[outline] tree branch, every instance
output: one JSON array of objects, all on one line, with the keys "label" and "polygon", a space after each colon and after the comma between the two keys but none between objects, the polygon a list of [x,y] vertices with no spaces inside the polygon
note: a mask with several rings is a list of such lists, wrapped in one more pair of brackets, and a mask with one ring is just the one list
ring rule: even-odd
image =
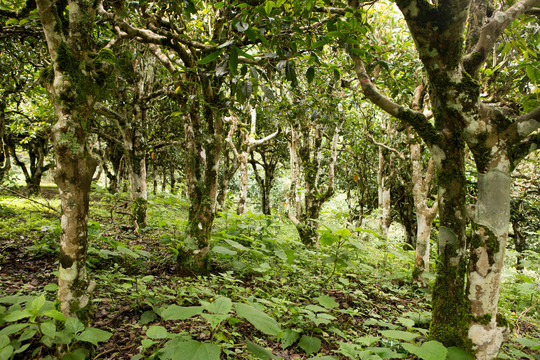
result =
[{"label": "tree branch", "polygon": [[526,138],[518,145],[514,147],[512,152],[510,155],[512,161],[513,167],[516,165],[529,154],[539,149],[540,147],[540,133],[536,133],[531,135]]},{"label": "tree branch", "polygon": [[355,54],[351,52],[350,55],[354,63],[355,69],[363,91],[370,101],[389,114],[410,125],[415,129],[429,147],[437,143],[439,137],[434,128],[423,113],[418,111],[414,111],[407,107],[398,104],[389,98],[381,94],[371,81],[369,76],[366,71],[363,61]]},{"label": "tree branch", "polygon": [[540,0],[522,0],[517,2],[506,11],[496,11],[490,20],[481,30],[478,42],[476,44],[470,53],[463,57],[463,63],[466,70],[471,76],[475,77],[478,70],[489,55],[496,41],[508,26],[517,18],[529,10],[540,4]]}]

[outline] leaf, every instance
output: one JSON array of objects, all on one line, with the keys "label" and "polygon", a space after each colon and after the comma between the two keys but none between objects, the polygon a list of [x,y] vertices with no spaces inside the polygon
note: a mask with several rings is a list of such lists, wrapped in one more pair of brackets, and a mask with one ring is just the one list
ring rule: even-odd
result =
[{"label": "leaf", "polygon": [[65,330],[74,334],[76,334],[81,332],[85,329],[84,325],[79,319],[71,317],[70,316],[67,320],[66,318],[65,326]]},{"label": "leaf", "polygon": [[524,346],[530,348],[534,350],[536,350],[536,348],[540,347],[540,343],[536,341],[526,338],[516,338],[513,340]]},{"label": "leaf", "polygon": [[279,324],[277,321],[266,314],[246,304],[240,303],[236,303],[236,310],[238,316],[245,319],[253,325],[257,329],[265,334],[277,336],[281,333],[281,329]]},{"label": "leaf", "polygon": [[396,340],[410,341],[420,336],[419,334],[415,334],[408,332],[397,330],[381,330],[380,333],[384,336],[389,338],[398,339]]},{"label": "leaf", "polygon": [[285,76],[287,80],[291,82],[291,85],[294,89],[298,84],[297,75],[296,77],[295,63],[292,61],[287,61],[285,67]]},{"label": "leaf", "polygon": [[203,306],[197,306],[183,307],[176,305],[172,305],[162,311],[161,316],[164,320],[184,320],[196,315],[202,314],[203,310]]},{"label": "leaf", "polygon": [[212,328],[216,328],[220,323],[227,319],[231,317],[231,315],[227,314],[210,314],[204,313],[200,315],[209,322]]},{"label": "leaf", "polygon": [[0,350],[0,359],[2,360],[6,360],[11,359],[11,354],[12,356],[14,348],[10,345],[7,346]]},{"label": "leaf", "polygon": [[315,70],[313,66],[312,66],[308,68],[305,75],[308,82],[309,83],[310,83],[314,80],[315,74]]},{"label": "leaf", "polygon": [[193,340],[184,341],[183,339],[173,339],[166,343],[159,353],[160,354],[159,359],[186,360],[220,360],[220,349],[217,345],[209,343],[203,343]]},{"label": "leaf", "polygon": [[457,347],[450,347],[446,349],[448,350],[447,356],[445,360],[473,360],[473,356],[472,358],[466,351]]},{"label": "leaf", "polygon": [[92,328],[87,328],[79,335],[77,337],[78,340],[83,341],[89,342],[97,346],[98,342],[100,342],[107,341],[112,335],[112,333],[100,329]]},{"label": "leaf", "polygon": [[37,312],[45,303],[46,301],[45,295],[40,295],[42,296],[37,297],[32,301],[31,308],[35,311]]},{"label": "leaf", "polygon": [[231,250],[223,246],[214,246],[211,251],[214,253],[222,255],[231,256],[233,256],[237,254],[237,252],[233,250]]},{"label": "leaf", "polygon": [[229,54],[229,69],[232,75],[238,75],[238,48],[234,47],[232,47]]},{"label": "leaf", "polygon": [[230,298],[224,297],[220,297],[214,301],[203,306],[209,312],[216,314],[226,314],[230,312],[232,308],[232,302]]},{"label": "leaf", "polygon": [[447,355],[448,350],[440,342],[436,341],[429,341],[422,344],[420,347],[413,344],[407,343],[401,343],[402,347],[410,353],[415,355],[424,360],[445,360]]},{"label": "leaf", "polygon": [[246,343],[248,351],[257,358],[263,360],[276,359],[280,359],[280,358],[271,353],[269,350],[250,341],[247,341]]},{"label": "leaf", "polygon": [[164,339],[169,337],[169,334],[166,328],[162,326],[154,325],[155,326],[151,326],[147,329],[146,334],[150,339]]},{"label": "leaf", "polygon": [[303,335],[300,340],[298,344],[299,347],[303,349],[306,353],[308,355],[315,353],[319,351],[321,346],[321,340],[318,338],[305,335]]},{"label": "leaf", "polygon": [[374,343],[380,340],[382,338],[369,335],[361,337],[357,339],[356,340],[356,341],[366,346],[370,346]]},{"label": "leaf", "polygon": [[146,310],[141,316],[139,322],[140,325],[145,325],[153,321],[157,318],[157,316],[155,312],[151,310]]},{"label": "leaf", "polygon": [[66,319],[64,315],[59,311],[55,309],[51,310],[50,310],[44,313],[43,315],[51,318],[58,321],[66,321]]},{"label": "leaf", "polygon": [[310,360],[338,360],[338,358],[331,356],[318,356],[314,357],[309,359]]},{"label": "leaf", "polygon": [[8,313],[4,318],[3,320],[6,322],[14,322],[32,316],[32,314],[30,311],[25,309],[26,310],[17,310],[9,312]]},{"label": "leaf", "polygon": [[17,323],[19,324],[12,324],[0,330],[0,335],[10,335],[16,333],[25,328],[29,326],[31,324],[25,323],[27,324],[21,324]]},{"label": "leaf", "polygon": [[531,65],[527,65],[526,68],[526,72],[528,77],[532,83],[536,85],[538,82],[540,77],[540,73],[532,66]]},{"label": "leaf", "polygon": [[299,338],[299,332],[289,329],[285,329],[283,334],[281,338],[281,345],[284,350],[296,342]]},{"label": "leaf", "polygon": [[199,60],[196,64],[201,65],[203,65],[211,62],[220,56],[224,51],[224,49],[220,49],[220,50],[214,52]]},{"label": "leaf", "polygon": [[400,317],[396,319],[403,325],[408,328],[410,328],[414,327],[415,323],[414,320],[408,318]]},{"label": "leaf", "polygon": [[5,347],[10,344],[11,340],[10,339],[7,335],[0,335],[0,349],[4,348]]},{"label": "leaf", "polygon": [[328,309],[339,307],[339,303],[338,303],[331,297],[327,295],[322,295],[314,299],[320,304],[320,305]]},{"label": "leaf", "polygon": [[52,338],[54,338],[56,334],[56,327],[54,323],[50,322],[43,322],[40,327],[43,334]]},{"label": "leaf", "polygon": [[11,18],[7,20],[5,24],[7,26],[16,25],[20,22],[18,20],[14,18]]}]

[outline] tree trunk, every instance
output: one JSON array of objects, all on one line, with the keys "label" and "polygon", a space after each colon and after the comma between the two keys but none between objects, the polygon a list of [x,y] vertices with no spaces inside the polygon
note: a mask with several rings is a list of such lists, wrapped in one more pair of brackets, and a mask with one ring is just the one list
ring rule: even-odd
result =
[{"label": "tree trunk", "polygon": [[97,163],[89,154],[85,145],[86,137],[76,118],[67,113],[60,117],[52,130],[52,139],[55,150],[57,166],[55,173],[55,181],[58,186],[62,208],[61,227],[62,231],[61,240],[58,279],[58,298],[63,313],[69,316],[80,315],[79,311],[87,306],[95,283],[88,279],[86,264],[88,241],[88,235],[87,230],[90,188],[92,179]]},{"label": "tree trunk", "polygon": [[377,179],[378,181],[378,198],[380,213],[380,220],[379,218],[381,236],[388,237],[388,230],[391,224],[391,203],[390,176],[386,175],[387,170],[386,170],[389,165],[384,155],[384,150],[379,146],[379,166]]},{"label": "tree trunk", "polygon": [[248,156],[247,152],[240,152],[238,158],[240,165],[240,191],[237,209],[237,214],[240,215],[244,213],[246,209],[247,196],[248,188],[248,175],[247,156]]},{"label": "tree trunk", "polygon": [[6,100],[3,95],[0,99],[0,181],[2,181],[5,175],[10,171],[11,165],[9,153],[9,149],[6,141],[5,140],[5,116]]},{"label": "tree trunk", "polygon": [[511,180],[509,174],[494,168],[485,174],[479,174],[478,181],[478,200],[473,218],[473,235],[472,233],[468,276],[467,295],[470,305],[472,318],[469,327],[469,337],[473,343],[477,359],[482,360],[495,358],[505,337],[508,333],[508,327],[505,321],[498,316],[498,304],[501,275],[510,219],[510,196]]},{"label": "tree trunk", "polygon": [[[206,273],[209,269],[210,262],[209,247],[212,225],[216,214],[219,163],[224,139],[224,128],[221,114],[215,114],[213,109],[205,107],[205,118],[201,119],[198,107],[193,107],[184,122],[185,142],[187,150],[185,170],[188,194],[190,201],[188,220],[187,236],[180,250],[178,258],[179,266],[185,270],[196,273]],[[205,126],[213,130],[212,132],[202,131]]]}]

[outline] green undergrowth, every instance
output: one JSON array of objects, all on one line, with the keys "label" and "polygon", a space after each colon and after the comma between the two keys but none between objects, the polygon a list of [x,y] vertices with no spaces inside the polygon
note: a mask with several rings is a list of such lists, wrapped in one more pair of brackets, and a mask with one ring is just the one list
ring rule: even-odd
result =
[{"label": "green undergrowth", "polygon": [[[403,249],[402,240],[395,234],[386,239],[378,234],[367,218],[365,228],[351,227],[328,214],[320,224],[320,247],[308,249],[300,243],[293,227],[281,214],[270,216],[251,213],[240,215],[224,212],[216,219],[211,242],[212,266],[208,276],[179,276],[175,261],[175,251],[183,241],[187,214],[187,200],[181,196],[167,194],[149,197],[149,225],[136,234],[132,226],[126,194],[110,195],[99,189],[93,192],[90,210],[88,264],[90,275],[97,283],[91,306],[93,324],[73,324],[56,311],[54,281],[44,282],[30,290],[22,286],[0,286],[0,359],[32,358],[33,354],[66,359],[103,358],[160,359],[378,359],[468,359],[459,349],[446,347],[429,338],[430,306],[429,291],[413,287],[411,276],[414,254]],[[48,271],[54,272],[60,232],[57,217],[22,200],[5,196],[0,199],[1,222],[0,233],[2,251],[0,266],[12,265],[16,250],[21,252],[22,261],[31,262],[40,257],[48,261]],[[514,326],[514,339],[505,344],[499,358],[538,359],[538,282],[535,274],[540,263],[536,253],[530,253],[524,271],[505,270],[505,283],[501,297],[501,312]]]}]

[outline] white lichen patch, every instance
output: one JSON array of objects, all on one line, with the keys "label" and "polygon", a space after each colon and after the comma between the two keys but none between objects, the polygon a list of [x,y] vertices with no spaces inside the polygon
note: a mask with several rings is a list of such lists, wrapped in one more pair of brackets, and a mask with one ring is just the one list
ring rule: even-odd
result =
[{"label": "white lichen patch", "polygon": [[501,11],[497,11],[494,15],[493,18],[494,16],[495,21],[502,24],[503,23],[507,20],[508,20],[508,17],[506,13]]},{"label": "white lichen patch", "polygon": [[59,280],[66,281],[64,282],[70,283],[76,280],[78,275],[78,270],[77,261],[74,261],[71,267],[67,268],[65,268],[61,265],[60,265],[58,274]]},{"label": "white lichen patch", "polygon": [[68,217],[64,214],[63,216],[62,214],[61,221],[61,228],[64,229],[67,227],[68,223]]},{"label": "white lichen patch", "polygon": [[530,119],[530,120],[519,123],[517,127],[518,134],[522,137],[526,137],[527,136],[540,127],[540,123],[534,119]]},{"label": "white lichen patch", "polygon": [[[453,246],[457,241],[457,235],[449,228],[442,226],[441,225],[439,232],[439,250],[440,254],[447,246]],[[459,262],[459,257],[458,259],[458,264]]]},{"label": "white lichen patch", "polygon": [[488,253],[486,248],[482,247],[474,249],[474,251],[477,257],[477,260],[475,264],[476,270],[482,277],[485,277],[488,273],[490,266]]},{"label": "white lichen patch", "polygon": [[510,216],[510,189],[511,181],[509,173],[495,169],[485,174],[478,174],[478,200],[476,208],[476,217],[478,224],[485,226],[491,230],[497,236],[505,236],[508,231]]},{"label": "white lichen patch", "polygon": [[468,337],[473,342],[477,360],[484,360],[493,359],[497,357],[501,345],[504,340],[504,328],[498,328],[493,322],[485,326],[477,324],[473,325],[469,328]]}]

